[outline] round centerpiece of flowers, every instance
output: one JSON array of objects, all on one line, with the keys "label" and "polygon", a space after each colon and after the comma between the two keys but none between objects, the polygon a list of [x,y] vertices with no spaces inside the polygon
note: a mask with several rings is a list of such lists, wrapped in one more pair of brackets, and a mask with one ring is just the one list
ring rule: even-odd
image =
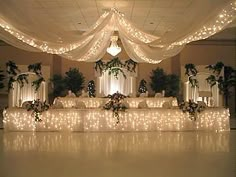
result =
[{"label": "round centerpiece of flowers", "polygon": [[124,103],[124,98],[126,98],[126,96],[118,92],[115,93],[107,96],[109,99],[107,103],[103,106],[103,109],[110,110],[114,111],[113,112],[113,115],[117,120],[116,124],[117,123],[118,124],[120,120],[119,117],[119,111],[124,111],[128,108]]},{"label": "round centerpiece of flowers", "polygon": [[188,112],[190,116],[189,116],[191,120],[196,120],[197,116],[197,113],[199,113],[205,110],[207,106],[206,105],[205,103],[201,101],[197,103],[196,104],[193,100],[189,100],[189,101],[182,102],[179,106],[181,110],[185,113]]}]

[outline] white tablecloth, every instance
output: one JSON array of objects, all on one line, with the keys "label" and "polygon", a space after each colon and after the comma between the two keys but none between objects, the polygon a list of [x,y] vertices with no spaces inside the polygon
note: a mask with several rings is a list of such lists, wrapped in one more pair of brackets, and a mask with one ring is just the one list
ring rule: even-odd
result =
[{"label": "white tablecloth", "polygon": [[175,131],[198,130],[229,131],[229,113],[228,109],[220,108],[209,108],[199,114],[196,121],[190,120],[188,113],[184,113],[179,109],[165,109],[161,108],[149,109],[129,109],[124,112],[120,112],[120,123],[116,124],[117,119],[113,117],[113,112],[100,109],[50,109],[41,115],[42,122],[35,122],[34,117],[32,117],[32,113],[24,109],[10,108],[4,114],[4,129],[12,131]]},{"label": "white tablecloth", "polygon": [[[158,108],[162,107],[163,103],[168,102],[169,102],[173,105],[171,106],[178,106],[177,101],[177,99],[172,97],[162,97],[158,98],[152,97],[138,97],[136,98],[125,98],[125,100],[129,105],[130,108],[138,108],[138,104],[143,101],[146,100],[146,102],[149,108]],[[76,102],[80,101],[85,103],[87,109],[88,108],[97,108],[104,103],[109,100],[106,98],[93,98],[75,97],[59,97],[55,99],[54,102],[55,103],[56,101],[61,102],[64,108],[71,108],[76,106]]]}]

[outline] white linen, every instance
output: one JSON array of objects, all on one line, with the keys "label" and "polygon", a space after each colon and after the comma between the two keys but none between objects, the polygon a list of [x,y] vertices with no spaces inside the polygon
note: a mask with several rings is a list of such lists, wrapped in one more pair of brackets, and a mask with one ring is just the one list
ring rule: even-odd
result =
[{"label": "white linen", "polygon": [[[164,97],[160,98],[150,97],[141,98],[143,97],[138,97],[136,98],[125,98],[125,102],[126,100],[130,107],[131,108],[138,108],[138,104],[143,101],[146,100],[146,102],[149,108],[158,108],[162,107],[163,103],[166,102],[171,102],[169,103],[173,106],[178,106],[177,99],[172,97]],[[79,97],[73,98],[63,97],[59,97],[54,100],[57,100],[53,102],[55,102],[57,101],[62,103],[64,108],[71,108],[76,105],[76,101],[81,101],[85,103],[87,109],[88,108],[97,108],[101,106],[99,105],[105,104],[103,103],[109,100],[106,98],[83,98]]]},{"label": "white linen", "polygon": [[198,130],[229,131],[229,110],[222,108],[210,108],[199,114],[196,121],[190,120],[188,113],[184,113],[179,109],[165,109],[161,108],[151,109],[129,109],[124,112],[119,112],[120,119],[120,123],[116,124],[116,119],[113,115],[112,111],[97,109],[50,109],[41,115],[42,122],[35,122],[32,112],[22,109],[11,108],[6,110],[4,114],[4,130],[9,131],[175,131]]}]

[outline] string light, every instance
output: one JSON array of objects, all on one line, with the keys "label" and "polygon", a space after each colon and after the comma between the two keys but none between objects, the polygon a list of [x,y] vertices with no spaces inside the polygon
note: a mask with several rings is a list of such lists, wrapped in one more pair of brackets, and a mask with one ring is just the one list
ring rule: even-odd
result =
[{"label": "string light", "polygon": [[[159,41],[159,37],[148,34],[140,30],[133,25],[116,9],[112,8],[110,12],[105,12],[98,20],[88,31],[83,34],[81,39],[74,43],[63,44],[61,43],[52,43],[33,38],[30,36],[19,31],[11,25],[4,20],[0,19],[0,27],[7,32],[21,41],[27,44],[44,52],[55,54],[59,54],[70,59],[81,61],[96,60],[99,55],[107,48],[107,42],[112,34],[114,30],[118,30],[120,37],[129,42],[130,45],[132,39],[138,40],[142,43],[147,44],[146,47],[157,47],[158,57],[156,54],[154,59],[147,56],[140,47],[140,44],[132,42],[132,46],[134,46],[132,55],[137,57],[136,60],[141,60],[150,63],[158,63],[164,59],[175,55],[182,49],[185,44],[198,40],[205,39],[214,34],[220,31],[227,25],[232,22],[235,16],[236,6],[236,1],[232,2],[221,11],[215,19],[206,24],[200,29],[191,34],[184,38],[175,42],[168,44],[163,44],[161,40]],[[82,48],[87,44],[92,46],[80,57],[76,52],[81,53]],[[96,29],[100,26],[105,26],[97,31]],[[159,42],[157,46],[151,43]],[[98,40],[94,40],[93,41],[94,37],[98,37]],[[92,44],[89,43],[92,41]],[[76,51],[74,50],[79,49]]]},{"label": "string light", "polygon": [[200,113],[195,121],[190,120],[188,114],[184,113],[179,109],[169,109],[158,108],[154,109],[129,109],[124,112],[119,112],[120,123],[116,125],[116,120],[113,116],[113,112],[99,109],[55,109],[57,110],[50,109],[47,111],[42,113],[41,119],[44,121],[36,123],[30,112],[24,109],[8,109],[4,114],[4,129],[14,131],[174,131],[197,130],[225,131],[229,131],[229,110],[222,108],[210,108]]},{"label": "string light", "polygon": [[[149,108],[161,108],[164,103],[167,102],[171,102],[171,105],[174,106],[178,106],[177,99],[172,97],[165,97],[156,99],[156,98],[149,97],[145,98],[138,97],[136,98],[126,98],[125,100],[129,105],[130,108],[138,108],[139,103],[146,100],[147,104]],[[66,108],[71,108],[76,107],[76,103],[79,101],[83,102],[85,104],[86,108],[100,108],[103,103],[108,101],[108,99],[104,98],[80,98],[60,97],[56,100],[61,103],[62,103],[63,107]]]},{"label": "string light", "polygon": [[194,41],[205,39],[215,34],[223,29],[223,27],[224,27],[230,23],[231,23],[235,16],[236,6],[236,0],[234,3],[232,2],[225,8],[229,10],[227,10],[223,9],[220,14],[216,17],[215,21],[212,22],[204,26],[193,34],[177,42],[174,42],[171,46],[179,45],[183,45],[191,42]]}]

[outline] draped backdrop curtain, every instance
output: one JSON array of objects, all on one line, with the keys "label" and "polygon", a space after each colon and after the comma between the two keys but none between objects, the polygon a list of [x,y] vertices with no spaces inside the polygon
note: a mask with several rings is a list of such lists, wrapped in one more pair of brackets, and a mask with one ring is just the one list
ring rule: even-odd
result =
[{"label": "draped backdrop curtain", "polygon": [[190,21],[186,15],[182,21],[189,20],[185,25],[180,23],[175,26],[175,30],[171,30],[167,33],[156,36],[147,33],[139,29],[133,24],[121,13],[116,9],[112,8],[109,12],[105,12],[88,30],[81,35],[63,29],[63,24],[57,23],[56,25],[49,16],[39,15],[33,10],[25,9],[24,3],[20,1],[7,0],[7,1],[2,0],[0,3],[0,38],[12,45],[28,51],[32,51],[45,52],[59,55],[65,58],[78,61],[94,62],[103,57],[110,42],[110,38],[116,30],[117,31],[125,50],[130,58],[138,62],[158,63],[179,53],[187,43],[207,38],[222,30],[235,19],[236,13],[236,1],[225,0],[221,1],[204,0],[192,0],[191,4],[193,17]]},{"label": "draped backdrop curtain", "polygon": [[121,93],[125,95],[130,95],[134,94],[135,90],[135,78],[130,73],[123,69],[124,72],[126,76],[126,79],[121,72],[120,72],[116,78],[113,74],[109,75],[108,71],[105,72],[100,76],[99,81],[101,95],[105,95],[112,94],[117,92]]},{"label": "draped backdrop curtain", "polygon": [[24,85],[22,88],[20,85],[16,80],[13,84],[13,89],[10,90],[9,97],[9,107],[21,107],[24,102],[28,101],[32,101],[38,99],[39,99],[42,101],[48,100],[47,99],[47,94],[48,96],[47,90],[47,86],[46,82],[42,82],[38,90],[36,91],[34,86],[32,84],[34,80],[38,78],[37,77],[34,73],[27,72],[29,73],[22,73],[24,74],[28,74],[27,80],[28,78],[28,83],[24,83]]}]

